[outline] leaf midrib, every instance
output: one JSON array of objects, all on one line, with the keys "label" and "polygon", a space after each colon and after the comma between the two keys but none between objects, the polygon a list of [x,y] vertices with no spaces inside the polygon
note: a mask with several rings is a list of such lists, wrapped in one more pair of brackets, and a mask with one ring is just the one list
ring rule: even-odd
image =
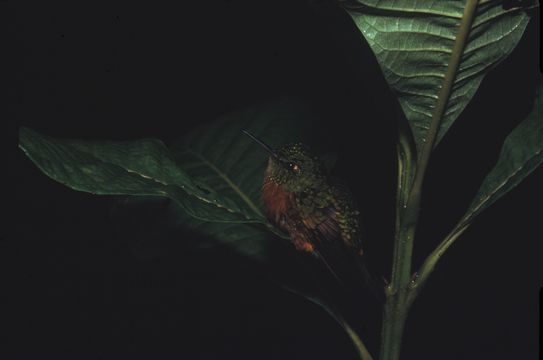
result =
[{"label": "leaf midrib", "polygon": [[482,199],[478,203],[464,218],[461,222],[461,224],[465,224],[470,222],[478,213],[481,208],[490,200],[503,188],[523,170],[526,166],[526,164],[530,163],[533,159],[541,155],[542,149],[541,149],[531,156],[519,167],[515,170],[508,176],[499,184],[488,194]]},{"label": "leaf midrib", "polygon": [[192,149],[187,148],[183,151],[195,157],[200,161],[207,166],[214,172],[235,192],[246,204],[255,214],[262,218],[266,218],[249,196],[242,191],[228,176],[228,175],[221,170],[210,161],[202,155],[192,150]]}]

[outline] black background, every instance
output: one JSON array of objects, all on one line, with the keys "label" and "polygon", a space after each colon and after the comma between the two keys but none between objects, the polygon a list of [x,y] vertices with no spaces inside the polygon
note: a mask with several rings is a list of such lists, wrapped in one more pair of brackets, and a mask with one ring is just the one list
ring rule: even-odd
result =
[{"label": "black background", "polygon": [[[14,65],[17,82],[11,90],[17,123],[53,136],[90,139],[133,139],[152,136],[170,143],[198,123],[209,121],[224,113],[258,102],[291,94],[311,104],[323,117],[315,129],[327,134],[339,157],[336,172],[349,183],[365,211],[369,238],[365,250],[374,271],[388,277],[393,208],[395,102],[367,45],[345,12],[326,2],[288,1],[210,1],[198,5],[179,2],[159,5],[152,3],[61,3],[42,2],[18,6],[12,31],[16,54],[23,55]],[[7,194],[14,196],[7,219],[8,239],[2,251],[10,306],[3,307],[6,358],[79,358],[212,359],[249,358],[272,359],[356,359],[352,346],[340,327],[322,309],[270,283],[264,269],[222,250],[195,251],[183,237],[157,240],[161,232],[140,224],[134,229],[110,216],[114,199],[75,192],[47,178],[18,150],[10,172],[15,184]],[[534,359],[538,357],[539,327],[538,296],[543,280],[541,218],[543,173],[541,168],[482,215],[445,256],[409,316],[403,350],[404,359]],[[487,76],[476,95],[435,152],[426,182],[422,220],[415,248],[416,266],[465,210],[487,171],[492,168],[505,135],[530,112],[535,85],[542,80],[539,70],[539,16],[535,16],[512,56]],[[372,347],[377,340],[378,329],[374,328],[368,340]],[[156,241],[141,245],[147,237]]]}]

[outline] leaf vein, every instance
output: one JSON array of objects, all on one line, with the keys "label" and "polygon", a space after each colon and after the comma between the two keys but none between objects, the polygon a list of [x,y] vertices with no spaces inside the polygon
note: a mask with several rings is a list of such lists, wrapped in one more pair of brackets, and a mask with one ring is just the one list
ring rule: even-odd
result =
[{"label": "leaf vein", "polygon": [[203,162],[231,187],[242,200],[260,217],[265,217],[262,213],[249,197],[223,172],[217,167],[200,154],[195,152],[190,149],[187,149],[188,152],[199,159]]}]

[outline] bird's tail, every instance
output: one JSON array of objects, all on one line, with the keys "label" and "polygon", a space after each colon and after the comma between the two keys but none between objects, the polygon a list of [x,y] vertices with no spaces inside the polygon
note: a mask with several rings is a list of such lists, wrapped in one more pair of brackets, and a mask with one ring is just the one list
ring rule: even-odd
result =
[{"label": "bird's tail", "polygon": [[314,252],[337,282],[348,291],[360,293],[364,296],[369,293],[379,301],[384,300],[384,294],[383,289],[379,287],[366,266],[364,256],[355,254],[352,250],[342,246],[325,246],[322,242],[315,247]]}]

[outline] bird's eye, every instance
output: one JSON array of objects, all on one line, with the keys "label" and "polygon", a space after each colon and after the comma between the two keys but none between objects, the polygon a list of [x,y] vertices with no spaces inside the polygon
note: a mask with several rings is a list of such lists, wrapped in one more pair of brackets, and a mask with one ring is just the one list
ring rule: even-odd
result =
[{"label": "bird's eye", "polygon": [[294,163],[288,162],[290,163],[286,163],[286,164],[290,170],[296,173],[300,171],[300,166]]}]

